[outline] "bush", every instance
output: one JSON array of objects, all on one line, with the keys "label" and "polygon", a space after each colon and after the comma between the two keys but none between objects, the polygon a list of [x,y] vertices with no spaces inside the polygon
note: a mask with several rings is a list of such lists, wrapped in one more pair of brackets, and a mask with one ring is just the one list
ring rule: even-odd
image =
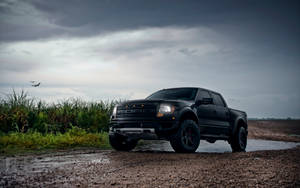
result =
[{"label": "bush", "polygon": [[26,92],[16,93],[13,89],[13,92],[5,98],[0,100],[0,131],[6,133],[14,132],[23,133],[30,131],[45,134],[50,133],[52,134],[65,133],[74,126],[78,127],[84,130],[88,133],[95,133],[104,131],[108,131],[109,117],[113,108],[117,101],[109,101],[85,102],[80,99],[68,99],[55,104],[47,104],[42,101],[38,101],[29,97]]}]

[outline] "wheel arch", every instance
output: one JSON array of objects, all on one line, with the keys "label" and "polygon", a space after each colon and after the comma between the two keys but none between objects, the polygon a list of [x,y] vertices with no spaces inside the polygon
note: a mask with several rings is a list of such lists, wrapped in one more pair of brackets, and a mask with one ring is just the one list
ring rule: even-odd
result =
[{"label": "wheel arch", "polygon": [[194,111],[193,111],[190,109],[184,109],[180,114],[179,122],[181,123],[183,121],[189,119],[195,121],[198,126],[199,124],[199,120],[197,116]]},{"label": "wheel arch", "polygon": [[234,123],[234,126],[232,134],[234,135],[238,129],[240,127],[244,127],[248,133],[248,127],[247,122],[242,118],[240,117],[236,119]]}]

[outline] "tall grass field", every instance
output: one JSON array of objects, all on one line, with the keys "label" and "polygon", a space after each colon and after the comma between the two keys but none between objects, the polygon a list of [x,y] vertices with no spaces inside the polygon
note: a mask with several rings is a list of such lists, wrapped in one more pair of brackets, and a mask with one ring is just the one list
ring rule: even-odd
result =
[{"label": "tall grass field", "polygon": [[113,108],[117,101],[109,101],[87,102],[80,99],[69,99],[56,103],[48,104],[42,101],[31,98],[24,90],[17,94],[13,89],[12,93],[0,99],[0,152],[4,153],[8,150],[13,149],[17,150],[22,149],[64,148],[81,146],[79,147],[90,147],[109,148],[108,139],[108,128],[109,118]]}]

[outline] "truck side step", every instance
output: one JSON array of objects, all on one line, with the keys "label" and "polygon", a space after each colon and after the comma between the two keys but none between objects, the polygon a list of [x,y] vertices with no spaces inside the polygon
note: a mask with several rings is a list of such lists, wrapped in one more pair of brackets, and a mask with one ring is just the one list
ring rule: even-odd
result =
[{"label": "truck side step", "polygon": [[201,139],[207,140],[206,139],[210,140],[214,139],[215,140],[228,140],[229,138],[229,136],[223,135],[217,135],[203,134],[205,135],[201,135]]}]

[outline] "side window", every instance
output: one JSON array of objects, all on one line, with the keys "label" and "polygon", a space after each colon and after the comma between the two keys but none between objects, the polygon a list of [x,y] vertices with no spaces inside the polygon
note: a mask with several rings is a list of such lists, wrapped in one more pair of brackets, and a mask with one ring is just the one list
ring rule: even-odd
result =
[{"label": "side window", "polygon": [[220,95],[218,94],[212,93],[214,104],[218,106],[221,106],[225,107],[225,105]]},{"label": "side window", "polygon": [[197,100],[202,100],[204,98],[211,98],[211,97],[208,92],[209,91],[201,90],[200,90],[198,95]]}]

